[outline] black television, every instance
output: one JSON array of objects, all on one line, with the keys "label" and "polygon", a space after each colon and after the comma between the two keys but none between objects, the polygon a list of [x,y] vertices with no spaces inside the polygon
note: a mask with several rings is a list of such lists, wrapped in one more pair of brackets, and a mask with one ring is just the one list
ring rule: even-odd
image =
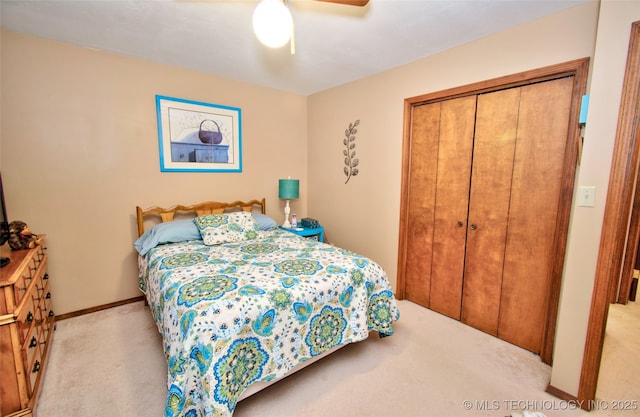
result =
[{"label": "black television", "polygon": [[[0,177],[0,200],[1,208],[0,229],[0,246],[4,245],[9,239],[10,234],[9,231],[9,222],[7,214],[2,183],[1,174]],[[0,267],[4,267],[6,265],[10,262],[10,258],[0,256]]]}]

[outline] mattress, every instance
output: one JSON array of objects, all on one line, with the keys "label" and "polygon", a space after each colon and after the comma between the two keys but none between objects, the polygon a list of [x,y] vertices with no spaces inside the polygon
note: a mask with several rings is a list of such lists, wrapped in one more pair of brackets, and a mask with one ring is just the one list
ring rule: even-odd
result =
[{"label": "mattress", "polygon": [[200,240],[159,245],[139,258],[139,288],[145,294],[158,329],[162,336],[168,367],[168,394],[164,416],[231,416],[238,400],[249,386],[260,381],[267,382],[282,378],[294,368],[340,346],[366,339],[372,330],[385,337],[393,333],[393,322],[400,318],[387,275],[379,265],[368,258],[338,247],[304,238],[289,232],[278,229],[270,231],[260,231],[256,239],[207,246]]}]

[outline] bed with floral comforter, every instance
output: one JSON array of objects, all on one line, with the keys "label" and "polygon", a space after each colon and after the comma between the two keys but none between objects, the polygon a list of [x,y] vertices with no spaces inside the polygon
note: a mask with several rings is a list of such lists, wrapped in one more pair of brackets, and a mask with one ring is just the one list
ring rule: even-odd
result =
[{"label": "bed with floral comforter", "polygon": [[165,353],[168,363],[168,394],[165,410],[166,417],[231,416],[242,393],[254,382],[280,379],[296,366],[341,345],[364,340],[372,330],[383,336],[393,334],[393,322],[400,317],[387,276],[380,266],[371,260],[350,251],[308,239],[280,229],[270,231],[252,231],[235,241],[211,244],[206,238],[159,245],[148,250],[144,256],[139,256],[139,288],[146,296],[152,314],[163,339]]}]

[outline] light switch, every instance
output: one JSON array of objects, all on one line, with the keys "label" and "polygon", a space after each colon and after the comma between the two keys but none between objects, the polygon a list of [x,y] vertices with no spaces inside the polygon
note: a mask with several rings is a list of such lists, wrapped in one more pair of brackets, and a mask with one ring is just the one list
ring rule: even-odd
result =
[{"label": "light switch", "polygon": [[595,198],[596,186],[578,186],[578,198],[577,205],[585,207],[595,207]]}]

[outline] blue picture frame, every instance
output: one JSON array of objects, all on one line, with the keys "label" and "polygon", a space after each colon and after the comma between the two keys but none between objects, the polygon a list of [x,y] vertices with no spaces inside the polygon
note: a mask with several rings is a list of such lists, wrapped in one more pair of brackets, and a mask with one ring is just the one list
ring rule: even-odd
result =
[{"label": "blue picture frame", "polygon": [[156,95],[156,104],[160,162],[160,168],[162,172],[242,172],[242,130],[241,109],[233,107],[196,101],[160,95]]}]

